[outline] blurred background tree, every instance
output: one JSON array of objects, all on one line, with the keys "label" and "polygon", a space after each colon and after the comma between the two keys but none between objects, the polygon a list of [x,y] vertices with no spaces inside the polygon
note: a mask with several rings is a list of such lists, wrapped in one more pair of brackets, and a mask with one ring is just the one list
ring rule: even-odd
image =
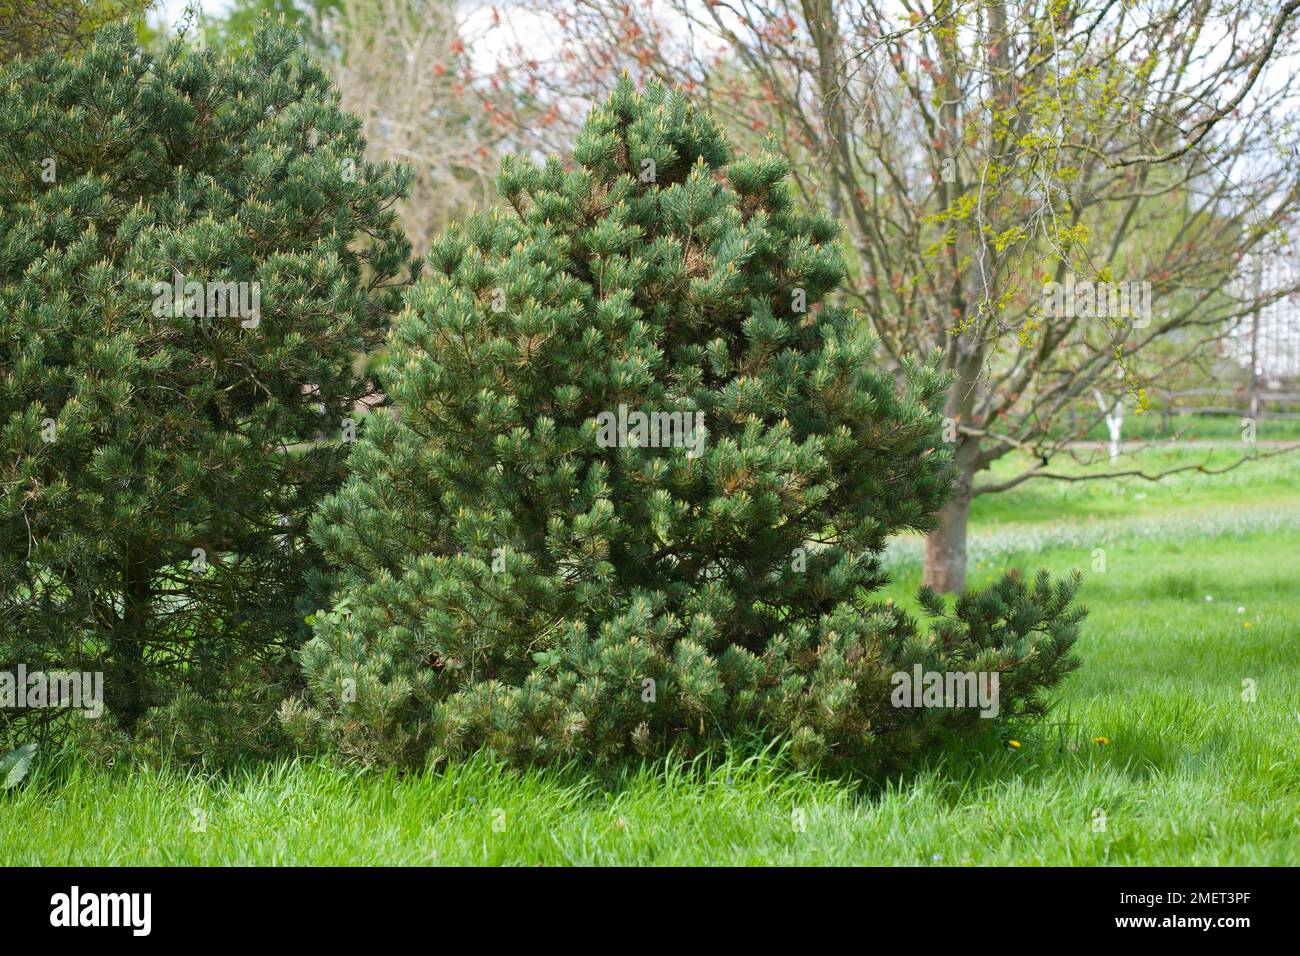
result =
[{"label": "blurred background tree", "polygon": [[124,17],[140,16],[154,5],[155,0],[0,0],[0,61],[7,61],[20,56],[28,56],[52,50],[65,54],[85,45],[98,28]]}]

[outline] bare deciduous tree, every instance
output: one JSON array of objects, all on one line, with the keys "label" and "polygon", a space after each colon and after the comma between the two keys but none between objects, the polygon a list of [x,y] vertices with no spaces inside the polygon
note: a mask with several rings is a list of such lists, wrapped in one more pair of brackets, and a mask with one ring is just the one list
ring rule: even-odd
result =
[{"label": "bare deciduous tree", "polygon": [[331,67],[346,109],[362,117],[372,158],[407,163],[415,171],[412,192],[401,208],[403,224],[416,249],[423,252],[433,235],[471,206],[490,202],[502,141],[512,134],[516,121],[497,118],[497,111],[516,117],[510,88],[497,77],[477,74],[471,53],[478,38],[468,30],[452,0],[344,0],[340,15],[327,25],[326,55],[334,57]]}]

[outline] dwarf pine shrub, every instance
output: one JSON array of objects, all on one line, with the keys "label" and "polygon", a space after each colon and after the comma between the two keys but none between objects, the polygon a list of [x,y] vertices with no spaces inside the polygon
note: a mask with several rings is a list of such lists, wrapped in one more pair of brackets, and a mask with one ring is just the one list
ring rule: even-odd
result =
[{"label": "dwarf pine shrub", "polygon": [[978,725],[974,708],[895,706],[894,674],[915,669],[998,674],[1001,716],[1038,712],[1043,692],[1075,665],[1069,654],[1083,612],[1070,606],[1077,582],[1024,581],[1013,575],[946,608],[927,592],[928,627],[870,595],[887,582],[878,558],[891,534],[932,529],[951,482],[951,454],[939,439],[945,379],[933,361],[910,362],[901,382],[875,363],[872,341],[854,312],[821,303],[845,277],[835,223],[797,209],[777,155],[735,158],[717,125],[656,84],[638,92],[626,81],[589,118],[568,162],[506,161],[498,181],[507,206],[472,216],[432,243],[428,278],[409,291],[382,376],[397,414],[379,414],[351,457],[352,476],[312,520],[312,536],[337,568],[332,606],[314,617],[314,635],[300,654],[311,693],[284,710],[298,735],[367,761],[410,763],[486,749],[515,763],[697,750],[738,733],[781,736],[805,765],[828,759],[870,765],[915,751],[944,731]]},{"label": "dwarf pine shrub", "polygon": [[[254,691],[253,697],[295,675],[287,650],[303,628],[301,602],[320,554],[306,536],[306,520],[322,496],[341,485],[354,403],[374,388],[353,359],[382,341],[411,258],[390,206],[405,191],[405,173],[363,163],[360,121],[341,111],[328,79],[285,29],[262,29],[248,48],[228,55],[192,50],[179,40],[157,54],[139,45],[128,28],[111,28],[69,60],[50,55],[15,61],[0,74],[0,363],[0,669],[103,671],[107,710],[130,731],[152,707],[179,700],[190,711]],[[0,710],[0,734],[23,738],[58,709]]]}]

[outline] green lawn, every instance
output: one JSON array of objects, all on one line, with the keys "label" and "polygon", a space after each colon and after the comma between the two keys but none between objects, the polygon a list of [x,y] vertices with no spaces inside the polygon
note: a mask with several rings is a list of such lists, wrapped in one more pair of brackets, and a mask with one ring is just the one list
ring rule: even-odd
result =
[{"label": "green lawn", "polygon": [[[1122,428],[1122,436],[1125,441],[1144,440],[1188,440],[1221,439],[1238,440],[1241,434],[1244,411],[1236,414],[1189,414],[1173,415],[1166,420],[1157,408],[1142,414],[1128,413]],[[1262,441],[1300,441],[1300,419],[1268,417],[1270,412],[1284,412],[1295,407],[1291,405],[1263,403],[1261,409],[1264,414],[1256,423],[1257,438]],[[1108,431],[1103,421],[1098,421],[1087,433],[1087,439],[1101,441],[1108,439]]]},{"label": "green lawn", "polygon": [[[1197,476],[1179,488],[1126,480],[1114,488],[1030,483],[1007,495],[977,500],[973,538],[973,584],[1009,565],[1086,570],[1082,598],[1092,611],[1077,649],[1084,665],[1067,682],[1047,723],[1007,731],[937,756],[907,777],[876,781],[820,780],[783,770],[772,756],[736,757],[711,768],[670,763],[627,771],[613,780],[571,771],[511,774],[481,762],[399,780],[310,762],[281,763],[223,776],[125,768],[93,769],[71,758],[41,764],[25,787],[0,796],[0,863],[11,864],[1069,864],[1300,864],[1300,480],[1290,455],[1213,479]],[[892,554],[898,577],[890,595],[908,602],[920,578],[913,545]],[[1092,568],[1104,549],[1105,571]]]}]

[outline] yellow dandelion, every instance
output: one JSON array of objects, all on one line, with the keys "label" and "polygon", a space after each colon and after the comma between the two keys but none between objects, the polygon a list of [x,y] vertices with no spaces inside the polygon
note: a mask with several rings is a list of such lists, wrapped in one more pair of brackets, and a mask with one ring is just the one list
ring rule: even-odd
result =
[{"label": "yellow dandelion", "polygon": [[1016,740],[1009,740],[1008,743],[1010,747],[1017,749],[1021,747],[1021,743]]},{"label": "yellow dandelion", "polygon": [[1099,736],[1094,738],[1093,737],[1093,742],[1104,746],[1110,743],[1109,739],[1103,736]]}]

